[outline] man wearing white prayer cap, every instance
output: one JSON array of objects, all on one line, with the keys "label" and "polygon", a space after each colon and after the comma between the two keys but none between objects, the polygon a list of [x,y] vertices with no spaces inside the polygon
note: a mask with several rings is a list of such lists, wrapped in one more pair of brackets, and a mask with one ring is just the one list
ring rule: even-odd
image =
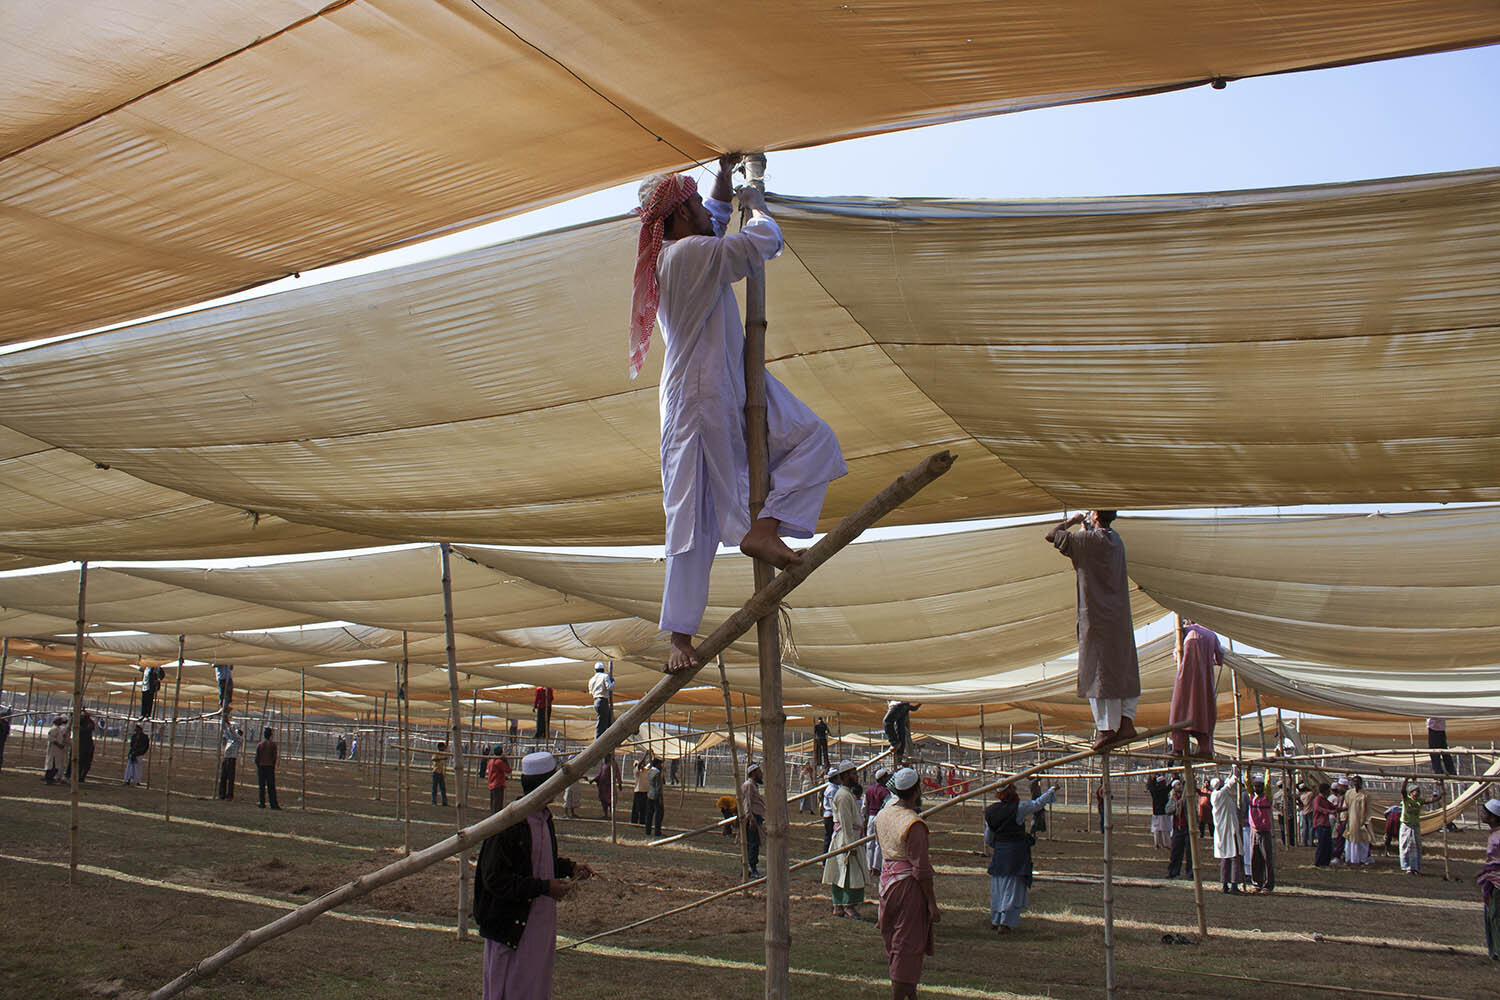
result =
[{"label": "man wearing white prayer cap", "polygon": [[746,770],[746,778],[740,787],[739,796],[740,814],[744,820],[749,874],[751,878],[759,878],[758,861],[765,820],[765,803],[759,787],[763,780],[761,765],[758,761],[751,761]]},{"label": "man wearing white prayer cap", "polygon": [[831,766],[827,772],[822,797],[822,815],[824,830],[823,853],[827,853],[833,836],[834,820],[833,801],[839,786],[839,770],[837,766]]},{"label": "man wearing white prayer cap", "polygon": [[[854,849],[826,859],[822,883],[831,887],[834,916],[861,919],[859,908],[864,900],[864,890],[869,881],[869,870],[865,852]],[[833,802],[834,829],[828,850],[837,851],[862,839],[865,830],[861,812],[862,788],[859,783],[857,766],[850,760],[842,760],[837,767],[837,787]]]},{"label": "man wearing white prayer cap", "polygon": [[1483,805],[1481,816],[1489,828],[1485,863],[1476,878],[1483,896],[1486,939],[1490,960],[1500,960],[1500,798],[1490,798]]},{"label": "man wearing white prayer cap", "polygon": [[756,520],[750,521],[745,415],[744,330],[732,285],[781,253],[783,237],[757,189],[748,185],[739,196],[752,215],[737,233],[727,234],[732,170],[741,157],[728,153],[719,160],[718,175],[709,198],[701,199],[693,178],[675,173],[650,177],[640,187],[640,231],[631,304],[629,370],[633,379],[644,364],[656,320],[660,318],[666,349],[660,382],[660,451],[666,525],[666,576],[659,625],[671,634],[670,673],[698,667],[700,661],[691,641],[702,623],[714,555],[721,542],[782,569],[801,560],[781,537],[810,538],[820,515],[828,483],[848,472],[833,430],[769,373],[765,375],[771,490]]},{"label": "man wearing white prayer cap", "polygon": [[[557,926],[556,903],[567,895],[574,882],[594,875],[589,866],[559,856],[551,813],[544,805],[520,822],[486,839],[481,847],[474,885],[473,912],[479,933],[484,939],[482,1000],[547,1000],[551,995]],[[557,770],[557,760],[548,752],[526,754],[521,763],[521,786],[524,794],[532,792]]]},{"label": "man wearing white prayer cap", "polygon": [[914,999],[926,956],[935,953],[934,926],[942,918],[934,892],[934,872],[930,861],[928,828],[918,814],[921,806],[921,786],[916,770],[901,767],[890,780],[895,799],[879,812],[875,826],[883,857],[879,883],[880,900],[878,922],[888,960],[894,1000]]}]

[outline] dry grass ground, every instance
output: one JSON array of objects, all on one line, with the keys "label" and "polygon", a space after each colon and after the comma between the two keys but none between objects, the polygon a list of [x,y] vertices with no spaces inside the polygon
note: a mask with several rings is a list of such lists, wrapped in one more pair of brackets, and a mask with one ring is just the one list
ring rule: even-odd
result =
[{"label": "dry grass ground", "polygon": [[[0,777],[1,995],[22,997],[139,996],[286,908],[398,856],[401,837],[387,771],[385,801],[374,802],[352,764],[311,766],[309,810],[298,809],[296,762],[282,770],[283,811],[260,810],[246,787],[232,803],[207,799],[211,761],[189,753],[173,799],[173,823],[161,821],[162,791],[119,787],[114,757],[103,758],[83,795],[81,873],[69,886],[67,788],[42,786],[34,769],[17,770],[14,753]],[[1166,858],[1150,846],[1143,815],[1119,821],[1116,905],[1122,998],[1336,996],[1331,992],[1206,976],[1210,973],[1443,997],[1493,998],[1500,969],[1475,952],[1483,939],[1474,884],[1483,840],[1472,830],[1451,837],[1453,881],[1445,881],[1438,845],[1430,842],[1426,876],[1403,877],[1385,857],[1371,871],[1315,870],[1306,848],[1282,852],[1279,893],[1270,897],[1225,897],[1207,883],[1211,938],[1196,945],[1163,944],[1163,932],[1195,930],[1191,881],[1162,882]],[[1037,850],[1038,879],[1020,933],[1002,939],[989,930],[977,808],[960,806],[935,823],[939,895],[946,911],[925,979],[929,995],[1095,997],[1103,995],[1099,838],[1086,830],[1083,813],[1059,813]],[[199,997],[275,996],[281,998],[475,996],[479,981],[479,947],[454,939],[457,863],[447,862],[365,899],[338,919],[326,917],[251,954],[192,992]],[[763,899],[738,896],[557,956],[555,996],[583,1000],[687,999],[758,996]],[[661,911],[734,883],[739,871],[732,840],[714,834],[654,850],[625,822],[614,845],[590,788],[582,795],[584,819],[557,819],[564,854],[591,862],[604,877],[581,885],[561,906],[561,933],[576,938]],[[833,999],[888,996],[879,936],[873,924],[832,919],[816,873],[793,875],[794,990]],[[716,817],[712,794],[671,792],[668,825],[692,827]],[[415,808],[414,846],[440,838],[453,814],[425,803]],[[821,827],[794,813],[793,857],[808,857],[820,847]],[[1311,938],[1317,934],[1457,948],[1444,955]]]}]

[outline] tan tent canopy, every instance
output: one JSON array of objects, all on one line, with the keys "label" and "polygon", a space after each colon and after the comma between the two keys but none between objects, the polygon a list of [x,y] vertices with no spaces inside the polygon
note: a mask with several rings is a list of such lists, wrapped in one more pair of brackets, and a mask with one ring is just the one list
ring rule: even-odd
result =
[{"label": "tan tent canopy", "polygon": [[[782,0],[749,6],[676,2],[625,7],[588,0],[524,3],[513,0],[278,0],[254,4],[206,0],[164,19],[149,6],[85,2],[63,19],[17,8],[6,26],[31,42],[0,66],[0,156],[0,341],[23,340],[138,316],[604,187],[730,149],[776,149],[998,112],[1149,92],[1197,83],[1474,45],[1500,39],[1500,12],[1483,0],[1239,4],[1173,1],[911,4],[877,9]],[[740,61],[734,69],[736,91],[752,96],[727,115],[723,90],[702,84],[724,73],[722,50],[702,40],[746,37],[777,58]]]},{"label": "tan tent canopy", "polygon": [[[953,471],[897,514],[894,523],[924,523],[1088,507],[1185,507],[1322,502],[1491,500],[1500,498],[1500,414],[1489,388],[1500,381],[1500,170],[1390,181],[1225,195],[1007,203],[784,200],[775,205],[791,250],[768,268],[771,370],[833,424],[852,470],[830,490],[825,527],[929,451],[949,447],[960,457]],[[623,303],[628,302],[636,223],[612,220],[437,260],[25,351],[0,358],[9,428],[83,459],[66,475],[12,478],[32,499],[0,513],[0,549],[31,556],[157,558],[222,539],[227,551],[307,549],[371,537],[533,545],[659,543],[662,533],[655,368],[633,384],[624,375]],[[141,517],[116,535],[109,530],[139,497]],[[317,527],[299,541],[286,521]],[[132,407],[118,405],[121,384],[136,394]]]}]

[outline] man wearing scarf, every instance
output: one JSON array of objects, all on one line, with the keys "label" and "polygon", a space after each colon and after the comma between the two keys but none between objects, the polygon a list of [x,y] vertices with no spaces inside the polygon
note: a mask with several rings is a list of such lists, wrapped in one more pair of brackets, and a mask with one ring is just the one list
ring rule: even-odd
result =
[{"label": "man wearing scarf", "polygon": [[1032,846],[1034,839],[1025,829],[1025,819],[1052,802],[1056,793],[1055,785],[1028,802],[1021,802],[1014,785],[1007,785],[998,792],[997,800],[985,810],[985,843],[993,852],[988,869],[991,878],[990,907],[991,928],[1001,933],[1008,933],[1018,927],[1021,913],[1027,906],[1029,888],[1033,881]]},{"label": "man wearing scarf", "polygon": [[660,317],[666,349],[660,385],[661,463],[666,521],[666,572],[660,627],[672,635],[671,673],[700,665],[691,640],[701,625],[714,555],[721,541],[783,570],[801,559],[780,537],[810,538],[816,526],[828,483],[847,473],[839,446],[830,428],[769,373],[765,376],[771,489],[759,517],[751,524],[745,418],[744,331],[732,285],[782,251],[782,232],[766,211],[762,193],[751,185],[740,191],[741,204],[753,213],[738,233],[726,235],[732,192],[730,177],[739,156],[724,155],[709,199],[701,199],[693,178],[669,173],[648,178],[640,187],[640,234],[631,311],[629,372],[634,379],[645,362],[655,321]]},{"label": "man wearing scarf", "polygon": [[890,781],[895,798],[877,816],[876,831],[883,857],[879,888],[880,898],[878,922],[888,960],[894,1000],[914,999],[926,956],[935,953],[934,926],[942,918],[934,892],[934,871],[930,862],[928,828],[919,814],[921,806],[920,780],[916,770],[902,767]]},{"label": "man wearing scarf", "polygon": [[[482,1000],[546,1000],[550,999],[556,946],[557,902],[566,896],[575,882],[594,875],[589,866],[558,856],[554,821],[545,805],[520,822],[486,839],[481,847],[473,891],[473,913],[479,933],[484,939]],[[548,752],[536,752],[523,757],[521,783],[523,795],[539,787],[556,769],[556,759]]]}]

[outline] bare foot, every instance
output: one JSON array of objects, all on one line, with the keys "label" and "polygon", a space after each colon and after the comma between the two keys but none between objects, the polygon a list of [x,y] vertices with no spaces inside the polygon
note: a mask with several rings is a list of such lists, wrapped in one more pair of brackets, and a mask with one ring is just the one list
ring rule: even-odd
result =
[{"label": "bare foot", "polygon": [[701,662],[692,644],[692,637],[686,634],[673,632],[671,639],[672,652],[667,665],[667,673],[673,674],[695,669],[700,666]]},{"label": "bare foot", "polygon": [[1116,732],[1115,740],[1118,742],[1124,742],[1133,739],[1139,734],[1134,724],[1132,719],[1126,718],[1122,720],[1120,727]]},{"label": "bare foot", "polygon": [[739,545],[742,553],[752,558],[767,562],[779,570],[783,570],[800,562],[802,558],[801,553],[791,549],[780,537],[778,533],[780,522],[773,518],[762,517],[756,520]]},{"label": "bare foot", "polygon": [[1096,753],[1101,751],[1115,741],[1116,737],[1114,729],[1100,732],[1098,737],[1091,748]]}]

